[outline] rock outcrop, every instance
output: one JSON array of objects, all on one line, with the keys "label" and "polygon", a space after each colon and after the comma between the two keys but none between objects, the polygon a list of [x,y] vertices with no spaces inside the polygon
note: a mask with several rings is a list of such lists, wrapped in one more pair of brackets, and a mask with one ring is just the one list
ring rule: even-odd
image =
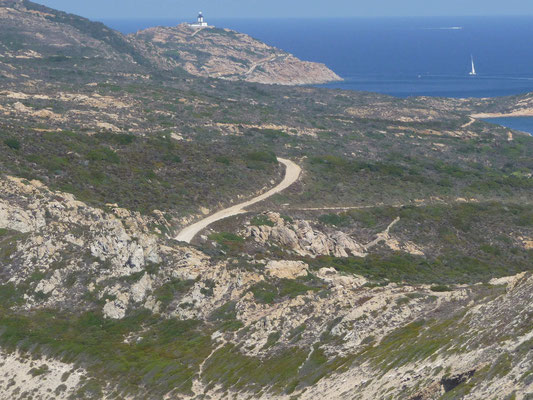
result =
[{"label": "rock outcrop", "polygon": [[361,257],[366,257],[373,248],[382,244],[395,251],[400,251],[416,255],[425,255],[420,247],[411,241],[400,240],[392,236],[389,232],[400,219],[399,217],[391,222],[384,231],[375,234],[375,238],[368,243],[362,244],[346,233],[338,230],[332,230],[325,231],[317,227],[313,227],[309,221],[303,220],[286,221],[278,213],[268,212],[266,216],[273,225],[267,224],[258,226],[252,225],[247,227],[243,233],[245,237],[251,238],[256,242],[262,245],[275,244],[302,256],[309,256],[314,257],[322,255],[331,255],[337,257],[346,257],[350,256]]},{"label": "rock outcrop", "polygon": [[182,68],[193,75],[231,80],[241,80],[269,84],[294,85],[316,84],[342,80],[339,76],[322,64],[303,61],[284,51],[267,45],[247,35],[227,29],[210,28],[200,29],[192,28],[185,24],[174,27],[159,27],[146,29],[130,36],[133,43],[138,46],[143,55],[154,63],[159,68],[170,70],[177,68]]},{"label": "rock outcrop", "polygon": [[71,364],[59,361],[51,357],[29,357],[25,354],[17,352],[13,353],[0,352],[0,397],[7,399],[15,399],[30,396],[40,399],[59,399],[74,398],[78,396],[83,385],[87,378],[87,372]]},{"label": "rock outcrop", "polygon": [[[149,221],[138,214],[110,205],[113,210],[112,215],[88,206],[67,193],[53,193],[37,181],[29,182],[14,178],[0,178],[0,228],[25,233],[24,240],[18,240],[3,272],[10,274],[9,282],[18,284],[37,272],[45,276],[35,284],[35,292],[47,295],[44,303],[28,297],[26,307],[39,304],[50,306],[71,307],[80,301],[86,291],[103,282],[137,274],[149,263],[156,264],[162,261],[160,250],[154,235],[149,232]],[[122,318],[130,301],[139,303],[144,300],[147,290],[151,288],[150,278],[146,275],[127,289],[123,287],[108,288],[97,295],[103,297],[107,294],[117,298],[104,306],[104,314],[113,318]],[[76,276],[92,276],[92,285],[68,287],[64,282]],[[59,269],[52,269],[52,265],[61,265]]]},{"label": "rock outcrop", "polygon": [[270,242],[275,243],[291,250],[300,255],[314,257],[320,255],[333,255],[337,257],[346,257],[350,255],[363,257],[366,255],[364,246],[358,243],[348,235],[340,231],[336,231],[329,235],[313,229],[309,222],[304,220],[299,220],[294,222],[285,220],[277,213],[270,212],[266,214],[273,225],[250,226],[246,228],[245,236],[253,238],[257,242],[263,244]]},{"label": "rock outcrop", "polygon": [[[295,393],[303,398],[350,398],[349,393],[357,392],[363,400],[380,397],[433,399],[463,383],[476,383],[473,398],[504,397],[514,391],[518,399],[530,389],[533,382],[527,378],[532,356],[525,350],[531,340],[533,278],[530,273],[493,281],[491,285],[458,286],[445,291],[435,291],[428,285],[390,285],[373,287],[362,277],[340,273],[329,267],[312,270],[305,262],[289,260],[262,260],[242,266],[238,260],[214,261],[199,251],[181,246],[152,232],[150,226],[160,216],[147,217],[110,205],[106,211],[91,207],[64,193],[51,191],[40,183],[13,178],[0,178],[0,227],[11,251],[1,253],[2,282],[24,290],[24,303],[12,307],[27,312],[41,308],[77,311],[92,307],[109,319],[120,320],[142,308],[164,319],[182,321],[200,321],[208,326],[223,315],[234,328],[228,330],[223,324],[211,335],[212,351],[239,347],[239,356],[267,360],[280,352],[290,351],[303,358],[295,376],[310,380],[309,363],[320,354],[324,376],[311,386],[299,386]],[[365,250],[352,239],[337,233],[328,235],[314,231],[307,223],[286,221],[272,212],[268,217],[273,224],[246,228],[257,240],[285,238],[284,243],[296,252],[309,255]],[[49,380],[43,387],[58,391],[57,398],[65,398],[83,384],[75,374],[62,385],[56,378],[66,371],[74,371],[90,379],[89,371],[52,359],[32,364]],[[32,366],[16,354],[2,356],[12,367],[0,363],[0,367],[14,383],[0,391],[5,396],[20,387],[23,379],[38,387],[41,378],[27,378]],[[197,396],[219,397],[218,387],[208,383],[201,373],[192,386]],[[142,342],[144,328],[140,327],[123,340],[128,343]],[[269,392],[268,384],[257,398],[288,398]],[[250,397],[249,387],[237,391],[229,390],[238,398]],[[377,239],[390,240],[387,229]],[[135,398],[143,398],[147,393],[140,389]],[[515,385],[516,379],[525,379],[525,384]],[[170,297],[160,295],[176,288]],[[208,357],[201,364],[215,362]]]},{"label": "rock outcrop", "polygon": [[269,261],[265,268],[267,275],[278,278],[283,279],[294,279],[300,277],[305,276],[309,273],[309,269],[308,265],[300,261],[281,261],[273,260]]}]

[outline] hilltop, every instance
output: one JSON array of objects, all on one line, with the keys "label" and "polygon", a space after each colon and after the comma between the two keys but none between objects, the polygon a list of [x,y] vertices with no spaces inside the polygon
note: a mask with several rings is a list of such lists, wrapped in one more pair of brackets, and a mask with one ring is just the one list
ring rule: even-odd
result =
[{"label": "hilltop", "polygon": [[55,63],[70,61],[85,64],[95,70],[106,71],[126,72],[139,71],[139,65],[146,62],[123,35],[99,23],[93,22],[81,17],[55,10],[24,0],[0,0],[1,39],[0,43],[2,54],[2,73],[8,77],[16,75],[16,68],[6,68],[6,64],[15,61],[22,63],[37,65],[51,62],[52,67]]},{"label": "hilltop", "polygon": [[170,70],[179,67],[196,76],[211,77],[232,80],[241,80],[269,84],[300,85],[325,83],[342,79],[322,64],[301,61],[289,53],[267,45],[244,34],[227,29],[221,29],[212,27],[201,29],[191,27],[187,24],[182,24],[176,27],[158,27],[146,29],[130,36],[140,46],[144,55],[160,68]]},{"label": "hilltop", "polygon": [[[127,37],[101,24],[76,16],[58,11],[24,0],[1,0],[0,5],[0,20],[3,26],[1,40],[4,58],[39,61],[76,61],[78,67],[89,66],[93,70],[133,73],[142,73],[146,68],[181,73],[187,72],[192,75],[272,84],[297,85],[323,83],[341,79],[324,65],[300,60],[288,53],[269,46],[246,35],[226,29],[211,28],[197,30],[185,24],[172,28],[151,28]],[[10,71],[4,69],[4,74],[11,75]]]},{"label": "hilltop", "polygon": [[[211,77],[216,64],[210,56],[199,57],[191,47],[253,49],[250,60],[260,59],[271,50],[238,33],[204,29],[191,38],[187,27],[157,28],[126,37],[101,24],[24,1],[1,1],[0,6],[0,397],[46,399],[300,399],[529,399],[533,390],[532,347],[533,287],[533,137],[472,118],[474,114],[529,110],[532,95],[495,99],[396,98],[383,95],[249,82],[241,76],[244,67],[221,52],[217,56],[228,69],[236,68],[236,81]],[[174,240],[183,229],[212,215],[265,194],[283,182],[286,171],[279,159],[298,165],[283,190],[201,230],[189,243]],[[257,67],[249,78],[266,78]]]}]

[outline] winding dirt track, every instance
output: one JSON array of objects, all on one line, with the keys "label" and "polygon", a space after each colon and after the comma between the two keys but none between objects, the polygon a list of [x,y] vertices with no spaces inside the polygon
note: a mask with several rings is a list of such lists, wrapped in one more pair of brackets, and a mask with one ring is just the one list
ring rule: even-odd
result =
[{"label": "winding dirt track", "polygon": [[197,234],[211,224],[222,219],[241,214],[246,212],[245,208],[268,198],[282,191],[290,186],[297,181],[301,172],[301,169],[298,165],[291,161],[286,159],[278,158],[279,162],[285,165],[286,169],[284,178],[282,182],[270,190],[252,199],[220,211],[185,228],[175,237],[175,240],[190,243]]},{"label": "winding dirt track", "polygon": [[468,127],[477,121],[475,118],[471,117],[470,116],[470,121],[462,125],[461,128],[463,128],[463,129]]}]

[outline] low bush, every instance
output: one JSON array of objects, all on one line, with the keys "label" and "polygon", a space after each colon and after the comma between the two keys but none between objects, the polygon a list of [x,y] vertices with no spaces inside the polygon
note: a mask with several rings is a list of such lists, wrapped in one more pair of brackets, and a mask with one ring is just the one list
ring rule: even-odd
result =
[{"label": "low bush", "polygon": [[269,163],[277,163],[277,158],[274,152],[270,151],[254,151],[247,154],[246,155],[246,159],[250,161],[262,162]]},{"label": "low bush", "polygon": [[220,232],[218,233],[214,233],[209,235],[209,239],[219,244],[223,249],[228,250],[236,251],[240,249],[243,245],[245,240],[238,235],[228,232]]},{"label": "low bush", "polygon": [[136,140],[136,136],[129,134],[119,133],[101,132],[96,135],[98,138],[104,141],[121,145],[128,145],[132,143]]},{"label": "low bush", "polygon": [[318,219],[321,223],[326,225],[341,226],[346,226],[350,224],[351,220],[351,219],[348,215],[344,213],[340,214],[331,213],[329,214],[325,214],[320,216]]},{"label": "low bush", "polygon": [[236,303],[235,301],[229,301],[220,307],[216,309],[211,313],[209,317],[209,321],[214,322],[217,330],[224,331],[235,331],[243,327],[243,323],[241,321],[237,320]]},{"label": "low bush", "polygon": [[259,215],[254,217],[250,220],[251,225],[258,226],[268,226],[272,227],[275,225],[274,222],[269,219],[268,216],[264,215]]},{"label": "low bush", "polygon": [[278,300],[285,298],[293,298],[311,291],[317,291],[319,288],[307,285],[307,284],[299,280],[281,279],[279,281],[273,282],[269,282],[263,281],[256,284],[251,287],[250,290],[253,294],[256,301],[265,304],[271,304]]},{"label": "low bush", "polygon": [[231,159],[229,157],[225,156],[218,156],[214,158],[217,163],[220,163],[226,165],[230,165],[231,161]]},{"label": "low bush", "polygon": [[111,149],[104,147],[100,147],[102,148],[97,148],[89,151],[87,155],[87,159],[94,162],[103,161],[114,163],[119,163],[120,159],[118,155]]},{"label": "low bush", "polygon": [[[110,320],[95,312],[86,312],[80,315],[68,314],[50,310],[42,310],[19,315],[11,314],[0,307],[0,345],[9,350],[18,349],[23,352],[28,350],[60,357],[66,362],[84,366],[92,376],[95,389],[102,385],[115,383],[124,395],[131,390],[138,395],[139,381],[149,387],[153,396],[160,397],[172,389],[180,393],[186,393],[190,391],[192,379],[198,370],[198,365],[211,353],[211,342],[209,334],[204,334],[205,328],[199,321],[191,320],[161,319],[144,310],[120,320]],[[126,343],[123,339],[131,334],[139,339]],[[35,375],[47,372],[41,367],[34,370]]]},{"label": "low bush", "polygon": [[161,286],[154,292],[154,296],[157,300],[161,302],[162,307],[166,307],[168,305],[178,296],[183,294],[194,284],[194,280],[180,280],[176,279],[166,283]]},{"label": "low bush", "polygon": [[4,144],[8,146],[10,148],[14,150],[19,150],[21,147],[20,141],[14,138],[8,138],[4,140]]},{"label": "low bush", "polygon": [[515,274],[522,271],[531,269],[531,265],[523,262],[504,265],[455,253],[448,254],[434,259],[430,259],[405,253],[397,252],[391,255],[372,254],[364,258],[356,257],[339,258],[328,256],[321,256],[314,259],[309,258],[304,260],[315,269],[326,267],[332,267],[341,272],[350,273],[363,276],[374,282],[380,283],[395,282],[399,283],[403,282],[413,284],[432,284],[439,285],[465,283],[486,282],[492,278]]},{"label": "low bush", "polygon": [[453,290],[449,287],[445,285],[433,285],[435,286],[431,286],[430,290],[434,292],[444,292],[451,291]]}]

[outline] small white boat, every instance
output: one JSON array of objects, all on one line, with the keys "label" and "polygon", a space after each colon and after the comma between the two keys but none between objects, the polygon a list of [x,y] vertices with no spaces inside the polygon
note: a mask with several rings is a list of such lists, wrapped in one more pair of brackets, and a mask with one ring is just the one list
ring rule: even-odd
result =
[{"label": "small white boat", "polygon": [[471,68],[472,68],[470,73],[468,74],[471,76],[476,76],[477,74],[475,68],[474,59],[473,61],[473,57],[471,54]]}]

